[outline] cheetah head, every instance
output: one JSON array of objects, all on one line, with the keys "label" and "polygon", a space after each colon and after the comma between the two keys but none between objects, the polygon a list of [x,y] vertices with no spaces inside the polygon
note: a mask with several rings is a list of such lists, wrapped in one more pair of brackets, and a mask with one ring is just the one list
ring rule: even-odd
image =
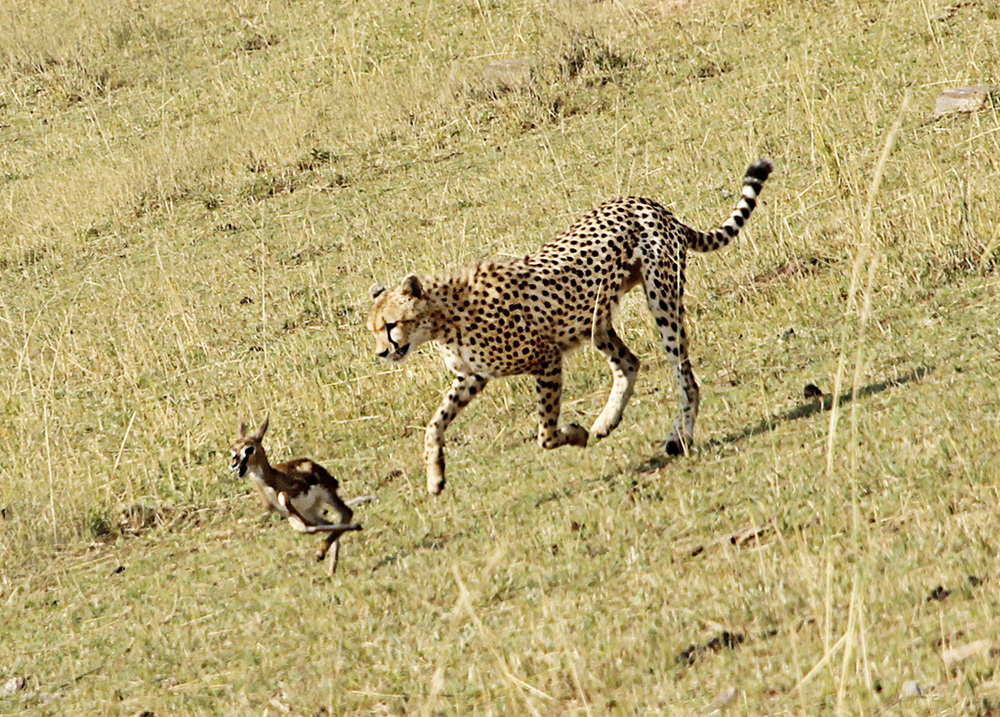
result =
[{"label": "cheetah head", "polygon": [[428,319],[427,301],[419,279],[414,275],[409,275],[397,286],[387,289],[377,284],[372,286],[371,293],[374,303],[367,323],[368,329],[375,335],[377,355],[381,358],[393,362],[400,362],[405,358],[418,346],[431,338]]}]

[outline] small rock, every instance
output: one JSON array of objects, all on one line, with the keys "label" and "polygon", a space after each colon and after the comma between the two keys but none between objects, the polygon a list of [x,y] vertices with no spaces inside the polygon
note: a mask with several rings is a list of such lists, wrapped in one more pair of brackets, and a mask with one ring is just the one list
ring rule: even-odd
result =
[{"label": "small rock", "polygon": [[6,680],[0,688],[0,697],[4,697],[12,695],[24,689],[26,685],[26,680],[24,676],[17,675]]},{"label": "small rock", "polygon": [[718,651],[723,648],[728,649],[732,649],[741,644],[745,641],[745,635],[741,633],[733,633],[726,630],[720,633],[718,636],[714,637],[705,644],[705,648],[714,651]]},{"label": "small rock", "polygon": [[482,85],[487,92],[498,93],[519,89],[527,86],[532,82],[534,75],[533,62],[531,58],[524,57],[501,60],[490,64],[482,72]]},{"label": "small rock", "polygon": [[730,687],[723,690],[713,699],[708,708],[708,713],[712,714],[720,712],[724,710],[734,702],[738,697],[740,692],[738,688],[734,687]]},{"label": "small rock", "polygon": [[803,396],[807,399],[819,399],[824,397],[824,393],[819,387],[814,384],[807,384],[803,390]]},{"label": "small rock", "polygon": [[914,680],[909,680],[902,683],[900,694],[902,698],[907,698],[922,697],[924,694],[924,690],[918,682]]},{"label": "small rock", "polygon": [[991,640],[987,639],[982,639],[957,647],[950,648],[943,651],[942,658],[947,668],[950,668],[973,657],[987,654],[992,650],[993,644]]},{"label": "small rock", "polygon": [[690,665],[694,664],[698,650],[698,646],[691,644],[678,653],[676,658],[676,662],[681,665]]},{"label": "small rock", "polygon": [[944,601],[950,594],[949,590],[944,589],[942,585],[937,585],[930,593],[927,598],[927,602],[934,601]]},{"label": "small rock", "polygon": [[734,633],[727,630],[712,638],[702,645],[690,644],[676,656],[676,662],[681,665],[692,665],[701,653],[707,651],[718,652],[724,649],[734,649],[745,642],[746,636],[742,633]]},{"label": "small rock", "polygon": [[984,108],[989,105],[991,94],[996,91],[995,87],[988,85],[976,85],[972,86],[949,88],[941,92],[936,101],[934,112],[936,117],[954,113],[973,112]]}]

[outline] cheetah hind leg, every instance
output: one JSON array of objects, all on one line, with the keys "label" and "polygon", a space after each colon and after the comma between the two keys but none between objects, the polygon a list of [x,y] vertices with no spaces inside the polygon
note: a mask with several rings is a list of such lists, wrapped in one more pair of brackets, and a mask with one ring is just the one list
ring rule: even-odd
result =
[{"label": "cheetah hind leg", "polygon": [[667,268],[653,262],[644,278],[644,285],[647,289],[647,304],[652,314],[664,348],[669,359],[674,366],[678,390],[678,415],[671,432],[664,442],[664,450],[669,455],[683,455],[691,450],[700,397],[698,384],[693,372],[688,355],[688,338],[684,327],[683,288],[683,261],[671,259]]},{"label": "cheetah hind leg", "polygon": [[668,456],[683,455],[688,453],[693,445],[693,434],[695,421],[697,417],[699,402],[699,388],[687,356],[686,341],[681,344],[682,348],[681,357],[676,366],[676,374],[680,397],[680,409],[672,431],[665,441],[664,449]]},{"label": "cheetah hind leg", "polygon": [[640,361],[619,338],[612,326],[608,325],[594,329],[593,344],[608,360],[613,376],[613,384],[605,406],[591,427],[590,432],[597,439],[606,437],[619,424],[624,410],[633,392],[635,382],[640,366]]}]

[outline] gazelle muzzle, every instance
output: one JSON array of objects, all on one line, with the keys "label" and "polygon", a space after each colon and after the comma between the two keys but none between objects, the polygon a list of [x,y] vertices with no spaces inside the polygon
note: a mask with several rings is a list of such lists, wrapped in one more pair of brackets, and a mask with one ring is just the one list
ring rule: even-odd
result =
[{"label": "gazelle muzzle", "polygon": [[243,478],[247,474],[249,457],[254,453],[254,446],[247,446],[240,451],[235,453],[234,453],[231,465],[231,470],[237,470],[239,478]]}]

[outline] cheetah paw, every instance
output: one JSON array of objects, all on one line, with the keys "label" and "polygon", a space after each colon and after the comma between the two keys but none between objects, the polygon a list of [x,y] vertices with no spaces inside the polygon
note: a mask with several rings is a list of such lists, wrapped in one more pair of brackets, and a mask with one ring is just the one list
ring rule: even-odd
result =
[{"label": "cheetah paw", "polygon": [[590,434],[593,438],[600,440],[608,436],[617,426],[620,421],[618,420],[605,420],[600,417],[591,425]]},{"label": "cheetah paw", "polygon": [[677,456],[686,454],[692,443],[690,439],[686,441],[675,435],[671,435],[665,442],[664,449],[667,455],[672,456]]}]

